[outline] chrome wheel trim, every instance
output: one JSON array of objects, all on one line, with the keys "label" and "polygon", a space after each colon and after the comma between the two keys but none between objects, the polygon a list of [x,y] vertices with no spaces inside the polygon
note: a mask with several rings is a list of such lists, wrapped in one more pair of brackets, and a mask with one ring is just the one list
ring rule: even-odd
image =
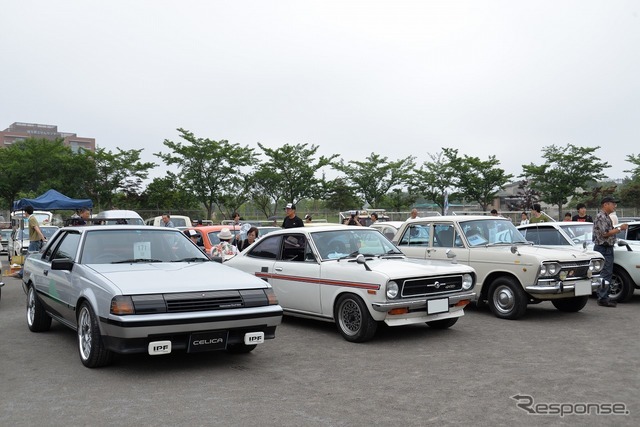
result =
[{"label": "chrome wheel trim", "polygon": [[502,285],[497,287],[493,295],[493,304],[497,311],[503,314],[507,314],[513,311],[515,307],[515,296],[513,290],[507,286]]},{"label": "chrome wheel trim", "polygon": [[620,277],[614,274],[611,279],[609,293],[609,298],[616,299],[619,297],[622,292],[623,287],[623,283]]},{"label": "chrome wheel trim", "polygon": [[350,336],[356,335],[360,330],[362,326],[362,313],[357,303],[351,299],[347,299],[341,303],[339,310],[339,324],[344,333]]},{"label": "chrome wheel trim", "polygon": [[35,309],[36,311],[35,304],[36,304],[35,297],[35,293],[33,289],[33,287],[30,287],[28,292],[27,305],[27,321],[29,326],[33,325],[35,316]]},{"label": "chrome wheel trim", "polygon": [[91,326],[91,317],[88,309],[85,305],[81,310],[79,315],[78,322],[78,340],[80,355],[83,360],[87,360],[90,356],[92,347]]}]

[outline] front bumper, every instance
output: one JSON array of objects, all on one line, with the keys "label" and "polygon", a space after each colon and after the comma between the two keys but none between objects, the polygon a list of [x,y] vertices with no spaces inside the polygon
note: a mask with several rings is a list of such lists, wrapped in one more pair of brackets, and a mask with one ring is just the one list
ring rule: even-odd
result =
[{"label": "front bumper", "polygon": [[[540,283],[526,286],[525,290],[529,293],[537,297],[545,295],[550,295],[554,296],[561,295],[570,296],[588,295],[600,288],[601,280],[598,276],[598,278],[585,279],[569,281],[553,281]],[[578,291],[576,295],[576,287]]]},{"label": "front bumper", "polygon": [[376,302],[372,303],[372,307],[375,311],[382,312],[386,312],[398,308],[408,308],[410,311],[418,309],[426,308],[428,300],[432,300],[444,298],[449,298],[449,305],[454,305],[463,300],[475,301],[476,297],[475,292],[469,291],[463,293],[459,293],[452,295],[442,295],[419,298],[382,302]]}]

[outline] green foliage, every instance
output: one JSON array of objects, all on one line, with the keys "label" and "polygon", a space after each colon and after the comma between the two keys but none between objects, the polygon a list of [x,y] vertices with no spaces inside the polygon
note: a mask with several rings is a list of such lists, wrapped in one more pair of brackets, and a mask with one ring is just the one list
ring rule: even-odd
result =
[{"label": "green foliage", "polygon": [[640,181],[640,155],[639,155],[629,154],[631,155],[627,155],[627,157],[626,161],[636,166],[634,168],[629,170],[625,170],[624,172],[630,173],[632,174],[631,179],[633,181]]},{"label": "green foliage", "polygon": [[210,218],[215,205],[222,209],[229,201],[231,196],[245,193],[246,181],[243,168],[253,164],[256,159],[254,150],[246,146],[230,143],[226,140],[217,141],[204,138],[196,138],[193,133],[183,129],[176,129],[180,132],[180,136],[187,144],[166,140],[162,143],[171,151],[167,153],[153,153],[158,157],[162,159],[165,164],[177,166],[179,170],[177,174],[186,191],[191,192],[207,210],[207,214]]},{"label": "green foliage", "polygon": [[349,185],[343,178],[336,178],[335,180],[328,182],[325,190],[326,194],[325,199],[325,205],[327,209],[331,209],[338,212],[356,208],[360,208],[363,204],[363,200],[358,197],[353,187]]},{"label": "green foliage", "polygon": [[393,189],[400,189],[406,187],[414,169],[415,165],[415,158],[411,156],[394,161],[389,161],[387,157],[383,157],[378,154],[372,152],[364,161],[351,161],[345,164],[342,160],[334,167],[344,174],[348,182],[355,187],[357,194],[363,198],[372,208],[379,208],[386,194]]},{"label": "green foliage", "polygon": [[384,198],[382,202],[382,207],[386,208],[388,211],[399,212],[407,210],[413,205],[417,199],[417,197],[409,192],[406,192],[401,189],[397,188],[387,193]]},{"label": "green foliage", "polygon": [[640,176],[635,179],[630,181],[623,186],[618,193],[619,197],[622,206],[627,207],[640,208]]},{"label": "green foliage", "polygon": [[444,205],[445,193],[447,193],[450,200],[454,199],[458,196],[453,190],[457,189],[458,181],[458,171],[460,160],[457,149],[443,148],[442,152],[435,154],[429,154],[431,162],[424,162],[422,166],[415,171],[410,189],[411,193],[421,196],[439,206],[442,214],[444,212]]},{"label": "green foliage", "polygon": [[528,177],[531,181],[531,187],[540,192],[541,200],[552,205],[558,206],[558,211],[562,212],[562,207],[572,197],[580,195],[581,188],[591,181],[595,181],[604,178],[603,169],[610,166],[605,162],[601,162],[593,153],[601,147],[579,147],[568,143],[566,147],[548,146],[543,148],[543,156],[545,163],[538,165],[533,164],[523,165],[523,177]]},{"label": "green foliage", "polygon": [[[316,159],[316,153],[318,149],[317,145],[300,144],[292,145],[286,144],[276,149],[272,149],[258,143],[261,150],[266,157],[266,161],[258,165],[252,178],[252,194],[264,196],[256,198],[259,203],[260,208],[267,216],[276,215],[279,203],[297,203],[302,200],[315,198],[322,195],[324,187],[324,178],[316,177],[317,172],[326,166],[331,166],[337,154],[332,155],[328,157],[322,156]],[[268,206],[272,206],[272,210],[268,210]]]},{"label": "green foliage", "polygon": [[141,208],[147,210],[178,212],[186,210],[195,210],[201,207],[199,202],[192,193],[183,191],[179,189],[184,187],[180,182],[178,177],[173,172],[168,172],[167,176],[162,178],[154,178],[152,182],[147,186],[141,197]]},{"label": "green foliage", "polygon": [[489,156],[488,160],[483,161],[476,157],[472,157],[466,155],[458,159],[457,178],[459,197],[477,202],[481,206],[483,211],[486,211],[488,206],[492,203],[500,190],[504,189],[504,187],[513,176],[505,173],[503,169],[497,167],[501,162],[493,155]]}]

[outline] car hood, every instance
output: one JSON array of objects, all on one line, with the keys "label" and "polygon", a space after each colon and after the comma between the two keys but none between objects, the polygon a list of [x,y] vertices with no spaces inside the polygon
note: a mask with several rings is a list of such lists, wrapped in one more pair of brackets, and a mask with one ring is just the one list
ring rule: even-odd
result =
[{"label": "car hood", "polygon": [[[539,257],[545,260],[570,261],[578,259],[585,260],[593,258],[597,254],[589,250],[585,250],[581,247],[565,246],[541,246],[517,245],[518,254]],[[510,246],[502,247],[505,251],[510,251]]]},{"label": "car hood", "polygon": [[[384,275],[390,278],[399,278],[433,276],[470,273],[475,273],[474,269],[466,265],[460,264],[454,264],[447,261],[443,261],[412,259],[401,257],[396,258],[379,258],[367,259],[367,265],[373,271]],[[334,264],[337,269],[344,268],[348,265],[352,268],[362,268],[363,274],[367,274],[364,266],[358,264],[351,259],[344,259],[339,261],[330,261],[323,263],[323,269]]]},{"label": "car hood", "polygon": [[132,264],[94,264],[86,266],[120,289],[123,294],[142,294],[188,292],[217,290],[265,288],[269,286],[262,280],[239,270],[224,266],[215,262],[200,262],[196,263],[154,263]]}]

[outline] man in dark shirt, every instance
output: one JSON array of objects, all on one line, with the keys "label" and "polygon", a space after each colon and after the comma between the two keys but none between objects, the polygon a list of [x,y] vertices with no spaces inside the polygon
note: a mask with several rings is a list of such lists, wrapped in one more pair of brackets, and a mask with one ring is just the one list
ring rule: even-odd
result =
[{"label": "man in dark shirt", "polygon": [[589,215],[586,214],[586,205],[583,203],[578,203],[577,207],[578,213],[577,215],[573,216],[572,221],[583,222],[593,222],[593,218]]},{"label": "man in dark shirt", "polygon": [[609,215],[615,211],[617,202],[613,197],[607,196],[601,200],[601,209],[597,215],[593,227],[593,234],[594,250],[602,254],[605,260],[605,264],[601,274],[602,284],[597,292],[598,305],[606,307],[616,307],[616,302],[609,299],[611,281],[613,273],[614,253],[614,246],[616,242],[616,234],[628,228],[628,224],[624,224],[614,227]]},{"label": "man in dark shirt", "polygon": [[296,216],[296,208],[295,204],[290,203],[285,206],[286,216],[282,224],[282,228],[287,228],[304,227],[304,223],[303,223],[302,219]]}]

